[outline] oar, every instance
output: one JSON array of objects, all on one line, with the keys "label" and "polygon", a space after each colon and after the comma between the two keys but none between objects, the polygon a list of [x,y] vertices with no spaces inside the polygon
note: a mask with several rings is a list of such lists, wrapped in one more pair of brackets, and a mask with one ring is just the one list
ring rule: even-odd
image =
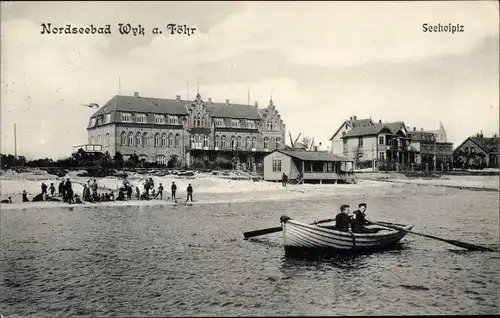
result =
[{"label": "oar", "polygon": [[451,240],[438,237],[426,234],[415,232],[393,225],[388,225],[384,223],[377,222],[373,222],[369,221],[373,224],[376,224],[381,226],[390,228],[421,236],[441,241],[460,247],[475,251],[494,251],[493,249],[468,243],[455,240]]},{"label": "oar", "polygon": [[[263,229],[254,231],[244,232],[244,238],[246,239],[257,236],[274,233],[282,231],[282,227],[280,226],[281,227],[276,227]],[[334,219],[327,219],[323,220],[320,220],[309,224],[312,225],[317,224],[330,222],[336,220]]]}]

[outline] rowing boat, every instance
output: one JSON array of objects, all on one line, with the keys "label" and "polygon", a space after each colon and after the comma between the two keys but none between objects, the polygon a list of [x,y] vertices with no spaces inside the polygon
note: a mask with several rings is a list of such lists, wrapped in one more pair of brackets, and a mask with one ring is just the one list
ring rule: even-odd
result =
[{"label": "rowing boat", "polygon": [[289,253],[315,251],[352,252],[353,251],[358,252],[393,248],[407,233],[405,230],[411,230],[414,225],[407,225],[383,222],[377,222],[389,225],[396,225],[404,230],[399,230],[377,226],[367,226],[367,228],[376,228],[380,230],[376,233],[358,233],[346,232],[335,230],[333,226],[312,225],[297,221],[284,216],[280,219],[283,232],[283,240],[285,252]]}]

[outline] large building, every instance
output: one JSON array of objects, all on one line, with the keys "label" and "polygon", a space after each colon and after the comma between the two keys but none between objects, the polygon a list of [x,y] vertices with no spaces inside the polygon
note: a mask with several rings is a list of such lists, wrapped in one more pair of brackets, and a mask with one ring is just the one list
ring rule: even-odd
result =
[{"label": "large building", "polygon": [[427,164],[427,169],[434,169],[434,161],[436,164],[436,169],[449,166],[452,162],[452,143],[446,142],[447,138],[443,125],[436,131],[425,131],[421,130],[417,132],[415,127],[411,130],[403,121],[397,122],[382,123],[382,121],[374,122],[370,119],[358,119],[354,116],[342,123],[330,140],[332,142],[331,153],[344,157],[354,162],[357,169],[376,166],[382,169],[392,169],[398,167],[422,166]]},{"label": "large building", "polygon": [[88,142],[92,145],[102,145],[102,151],[107,152],[112,156],[119,151],[125,159],[135,153],[141,159],[162,164],[166,164],[172,155],[176,155],[181,165],[192,166],[195,162],[204,163],[215,161],[232,163],[242,168],[255,168],[268,152],[284,148],[286,127],[272,100],[266,108],[258,108],[258,104],[252,105],[231,104],[228,99],[225,103],[212,102],[210,98],[204,102],[198,93],[195,100],[182,100],[179,96],[175,99],[141,97],[137,92],[132,96],[116,95],[91,116],[88,127]]},{"label": "large building", "polygon": [[456,148],[453,153],[456,165],[461,168],[478,167],[499,168],[500,142],[500,138],[495,134],[491,137],[486,137],[481,133],[469,137]]}]

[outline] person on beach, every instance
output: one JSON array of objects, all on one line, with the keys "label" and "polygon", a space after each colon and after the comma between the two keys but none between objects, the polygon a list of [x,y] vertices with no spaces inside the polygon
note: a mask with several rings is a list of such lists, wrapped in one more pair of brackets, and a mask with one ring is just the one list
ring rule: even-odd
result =
[{"label": "person on beach", "polygon": [[74,203],[74,197],[73,199],[74,193],[72,188],[72,184],[68,177],[65,184],[65,189],[67,200],[68,203],[70,204]]},{"label": "person on beach", "polygon": [[193,201],[193,189],[191,184],[189,183],[187,187],[187,197],[186,202],[188,202],[190,198],[192,203]]},{"label": "person on beach", "polygon": [[151,197],[154,199],[156,198],[156,193],[155,195],[156,191],[155,189],[152,189]]},{"label": "person on beach", "polygon": [[55,184],[51,183],[49,189],[51,197],[54,197],[55,189],[54,185]]},{"label": "person on beach", "polygon": [[40,193],[41,194],[37,194],[34,198],[33,196],[32,202],[37,202],[44,201],[44,198],[42,194]]},{"label": "person on beach", "polygon": [[365,212],[367,207],[367,203],[360,203],[358,206],[358,210],[353,211],[354,217],[351,222],[352,222],[352,231],[358,233],[377,233],[379,229],[369,229],[364,226],[372,224],[372,223],[366,220],[365,217]]},{"label": "person on beach", "polygon": [[77,204],[83,204],[83,203],[79,197],[79,196],[75,194],[74,197],[74,202]]},{"label": "person on beach", "polygon": [[97,195],[98,187],[98,183],[97,185],[96,179],[92,180],[94,181],[92,185],[92,195],[95,196]]},{"label": "person on beach", "polygon": [[8,204],[12,203],[11,197],[9,195],[8,199],[3,199],[5,200],[0,201],[0,203],[10,203]]},{"label": "person on beach", "polygon": [[177,187],[175,183],[176,182],[172,182],[171,189],[171,195],[172,201],[176,201],[176,193]]},{"label": "person on beach", "polygon": [[351,223],[351,217],[349,216],[349,212],[350,206],[348,205],[342,205],[340,208],[340,213],[337,214],[335,220],[335,230],[342,231],[348,231]]},{"label": "person on beach", "polygon": [[130,184],[126,183],[125,188],[126,186],[127,199],[130,200],[132,199],[133,188],[132,187]]},{"label": "person on beach", "polygon": [[282,186],[285,187],[288,180],[288,176],[284,173],[282,175]]},{"label": "person on beach", "polygon": [[160,182],[158,189],[158,191],[155,197],[155,199],[158,195],[160,196],[160,200],[162,200],[162,193],[164,188],[163,187],[161,183]]},{"label": "person on beach", "polygon": [[27,190],[23,190],[22,195],[22,202],[29,202],[28,196],[26,195],[28,195],[26,191]]},{"label": "person on beach", "polygon": [[144,184],[144,192],[148,194],[149,196],[149,181],[147,178]]},{"label": "person on beach", "polygon": [[135,197],[136,195],[136,200],[140,200],[140,198],[141,196],[139,187],[136,186],[135,192],[136,190]]},{"label": "person on beach", "polygon": [[126,201],[125,192],[124,188],[123,187],[119,189],[118,198],[117,196],[116,201]]},{"label": "person on beach", "polygon": [[58,189],[58,195],[62,197],[64,196],[64,191],[65,193],[64,188],[65,188],[64,177],[59,184]]},{"label": "person on beach", "polygon": [[46,184],[42,182],[41,187],[42,192],[41,193],[42,195],[46,195],[47,193],[47,185],[44,185]]}]

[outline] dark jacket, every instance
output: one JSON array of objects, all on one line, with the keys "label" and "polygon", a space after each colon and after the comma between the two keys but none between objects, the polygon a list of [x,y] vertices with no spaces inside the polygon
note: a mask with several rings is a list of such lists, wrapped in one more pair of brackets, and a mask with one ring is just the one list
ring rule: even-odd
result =
[{"label": "dark jacket", "polygon": [[177,190],[177,186],[174,184],[172,184],[171,189],[172,192],[175,192]]},{"label": "dark jacket", "polygon": [[341,231],[348,231],[350,222],[351,222],[351,218],[348,214],[341,212],[336,215],[335,222],[335,229]]},{"label": "dark jacket", "polygon": [[192,194],[193,193],[193,189],[192,186],[189,185],[187,188],[187,193],[191,193]]},{"label": "dark jacket", "polygon": [[357,210],[355,211],[354,212],[355,217],[352,221],[352,225],[353,227],[360,228],[366,225],[370,224],[365,218],[365,213],[362,212],[358,210]]}]

